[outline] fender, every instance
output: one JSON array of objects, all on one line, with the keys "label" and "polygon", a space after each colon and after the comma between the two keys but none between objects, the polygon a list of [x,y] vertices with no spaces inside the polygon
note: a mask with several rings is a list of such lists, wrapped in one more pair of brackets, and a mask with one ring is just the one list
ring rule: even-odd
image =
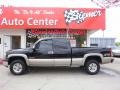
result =
[{"label": "fender", "polygon": [[22,54],[12,54],[8,55],[7,59],[8,57],[8,59],[12,57],[21,57],[25,59],[27,65],[29,65],[29,60],[27,56],[28,55]]},{"label": "fender", "polygon": [[103,59],[103,55],[99,53],[88,53],[90,54],[85,54],[83,59],[83,63],[85,63],[86,59],[90,56],[97,56],[101,58],[102,61]]}]

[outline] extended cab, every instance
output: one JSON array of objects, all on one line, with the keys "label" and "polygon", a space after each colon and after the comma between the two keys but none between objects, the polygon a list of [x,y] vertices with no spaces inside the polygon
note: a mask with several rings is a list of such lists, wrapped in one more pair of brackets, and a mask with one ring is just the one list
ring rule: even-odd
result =
[{"label": "extended cab", "polygon": [[112,56],[111,49],[107,48],[92,48],[88,47],[84,48],[71,47],[70,44],[69,40],[64,38],[46,38],[38,40],[35,44],[34,44],[32,48],[20,49],[16,49],[7,51],[6,53],[6,57],[3,63],[5,66],[9,66],[10,70],[13,74],[18,75],[24,74],[29,66],[32,67],[38,66],[41,67],[56,67],[60,66],[73,67],[78,67],[82,66],[84,67],[86,72],[89,74],[93,75],[98,73],[100,69],[100,64],[110,63],[113,62],[113,58]]}]

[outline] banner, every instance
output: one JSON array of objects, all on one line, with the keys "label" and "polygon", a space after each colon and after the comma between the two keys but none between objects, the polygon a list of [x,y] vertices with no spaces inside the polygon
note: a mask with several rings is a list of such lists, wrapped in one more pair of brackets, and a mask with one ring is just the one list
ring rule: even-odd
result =
[{"label": "banner", "polygon": [[0,7],[0,29],[38,29],[36,28],[44,29],[68,29],[66,28],[73,29],[80,29],[95,30],[100,29],[104,30],[105,28],[105,9],[89,8],[48,8],[38,7],[40,8],[34,7]]}]

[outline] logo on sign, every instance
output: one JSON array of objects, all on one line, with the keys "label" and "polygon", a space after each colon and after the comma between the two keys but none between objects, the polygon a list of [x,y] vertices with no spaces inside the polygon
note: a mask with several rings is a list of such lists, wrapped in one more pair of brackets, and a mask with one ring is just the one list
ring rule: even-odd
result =
[{"label": "logo on sign", "polygon": [[1,8],[0,10],[0,15],[2,15],[3,14],[3,10]]},{"label": "logo on sign", "polygon": [[68,24],[74,21],[79,24],[80,23],[84,22],[86,18],[93,17],[101,16],[101,11],[100,10],[96,10],[92,12],[85,12],[77,10],[73,10],[71,9],[69,10],[65,10],[64,15],[66,23]]}]

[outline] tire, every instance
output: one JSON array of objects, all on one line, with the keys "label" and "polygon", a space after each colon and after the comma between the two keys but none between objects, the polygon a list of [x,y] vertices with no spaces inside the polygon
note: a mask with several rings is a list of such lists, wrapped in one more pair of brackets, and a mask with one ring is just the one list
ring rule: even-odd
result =
[{"label": "tire", "polygon": [[10,66],[10,70],[12,74],[16,75],[20,75],[24,74],[27,70],[27,66],[24,61],[20,60],[13,60],[15,61],[11,62]]},{"label": "tire", "polygon": [[99,63],[95,60],[89,60],[85,65],[85,70],[88,74],[93,75],[97,74],[99,72],[100,68],[100,67]]}]

